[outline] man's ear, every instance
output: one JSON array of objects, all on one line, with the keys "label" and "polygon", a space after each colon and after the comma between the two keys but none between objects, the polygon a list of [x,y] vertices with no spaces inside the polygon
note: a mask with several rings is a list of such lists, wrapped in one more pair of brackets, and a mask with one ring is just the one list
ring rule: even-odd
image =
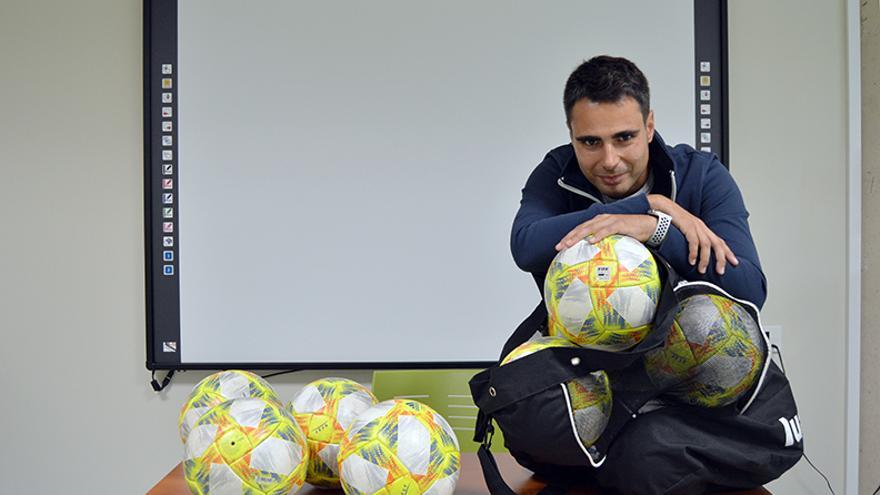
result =
[{"label": "man's ear", "polygon": [[654,114],[653,110],[649,110],[649,112],[645,124],[646,124],[648,143],[652,142],[654,135],[655,128],[654,121]]}]

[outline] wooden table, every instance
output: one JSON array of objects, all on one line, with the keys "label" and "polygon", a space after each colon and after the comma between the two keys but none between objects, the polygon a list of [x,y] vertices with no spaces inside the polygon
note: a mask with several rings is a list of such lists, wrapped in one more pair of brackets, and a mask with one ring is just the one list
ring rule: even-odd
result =
[{"label": "wooden table", "polygon": [[[509,454],[494,454],[503,477],[510,487],[519,495],[535,495],[547,484],[530,471],[520,467]],[[462,458],[462,464],[461,475],[455,489],[455,495],[484,495],[488,494],[479,461],[475,453],[463,453]],[[152,488],[146,495],[191,495],[184,478],[181,465],[179,464]],[[303,495],[343,495],[342,490],[331,490],[316,488],[306,483],[298,494]],[[593,487],[584,486],[575,488],[569,492],[573,495],[600,495],[600,491]],[[771,495],[768,491],[762,488],[748,491],[731,492],[727,495]]]}]

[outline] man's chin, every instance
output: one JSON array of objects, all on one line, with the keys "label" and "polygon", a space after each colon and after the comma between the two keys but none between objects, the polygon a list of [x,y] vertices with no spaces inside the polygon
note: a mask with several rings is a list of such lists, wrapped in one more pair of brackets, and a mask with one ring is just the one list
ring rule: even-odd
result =
[{"label": "man's chin", "polygon": [[606,187],[598,188],[601,193],[605,196],[616,200],[624,198],[629,195],[629,188],[622,185],[611,188]]}]

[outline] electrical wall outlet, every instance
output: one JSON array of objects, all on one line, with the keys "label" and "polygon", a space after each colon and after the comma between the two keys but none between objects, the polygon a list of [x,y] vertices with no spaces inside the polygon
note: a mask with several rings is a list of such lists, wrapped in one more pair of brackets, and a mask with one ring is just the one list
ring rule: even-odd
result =
[{"label": "electrical wall outlet", "polygon": [[764,325],[763,328],[767,334],[771,347],[776,346],[781,351],[783,347],[782,346],[783,327],[780,325]]}]

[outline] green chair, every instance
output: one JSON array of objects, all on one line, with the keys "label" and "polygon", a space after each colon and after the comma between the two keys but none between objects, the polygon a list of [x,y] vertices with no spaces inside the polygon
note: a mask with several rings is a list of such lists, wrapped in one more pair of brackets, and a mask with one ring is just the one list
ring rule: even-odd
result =
[{"label": "green chair", "polygon": [[[373,371],[372,391],[380,401],[396,398],[410,398],[426,404],[435,410],[447,420],[457,436],[462,452],[475,452],[480,445],[472,440],[477,413],[477,408],[471,397],[468,382],[471,377],[482,370],[476,369],[451,369],[447,370],[377,370]],[[506,452],[500,430],[496,425],[491,448],[492,452]]]}]

